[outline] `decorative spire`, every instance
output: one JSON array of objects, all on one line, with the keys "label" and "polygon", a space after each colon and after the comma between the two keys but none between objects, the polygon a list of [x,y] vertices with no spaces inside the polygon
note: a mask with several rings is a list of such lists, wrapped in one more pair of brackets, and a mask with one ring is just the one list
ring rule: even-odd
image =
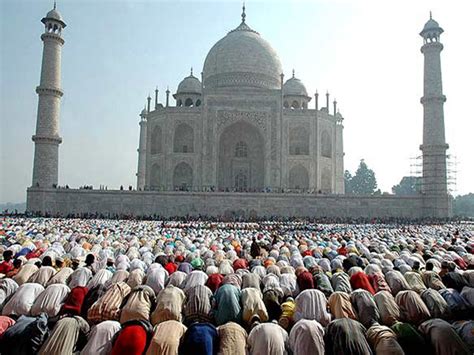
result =
[{"label": "decorative spire", "polygon": [[430,9],[430,21],[432,18],[432,11]]},{"label": "decorative spire", "polygon": [[54,0],[54,2],[53,9],[56,10],[56,0]]},{"label": "decorative spire", "polygon": [[190,74],[190,76],[193,76],[193,67],[191,67]]},{"label": "decorative spire", "polygon": [[295,78],[295,71],[293,68],[292,73],[292,77]]},{"label": "decorative spire", "polygon": [[245,0],[243,3],[242,9],[242,13],[241,18],[242,16],[242,21],[244,24],[246,16],[245,11]]}]

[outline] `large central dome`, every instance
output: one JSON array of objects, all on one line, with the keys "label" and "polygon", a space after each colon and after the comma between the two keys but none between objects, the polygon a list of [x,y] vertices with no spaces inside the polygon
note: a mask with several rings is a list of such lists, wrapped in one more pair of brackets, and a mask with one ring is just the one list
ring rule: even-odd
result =
[{"label": "large central dome", "polygon": [[204,87],[207,89],[232,87],[249,88],[280,89],[280,75],[282,72],[281,64],[277,54],[270,44],[261,37],[258,32],[251,29],[245,22],[245,12],[242,16],[242,23],[235,29],[231,31],[214,45],[209,52],[205,60],[203,72]]}]

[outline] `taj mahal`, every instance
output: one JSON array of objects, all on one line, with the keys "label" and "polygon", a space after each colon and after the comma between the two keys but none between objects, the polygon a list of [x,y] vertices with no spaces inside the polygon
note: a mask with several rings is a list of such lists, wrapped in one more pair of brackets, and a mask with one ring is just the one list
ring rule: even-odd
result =
[{"label": "taj mahal", "polygon": [[447,217],[451,215],[451,198],[447,192],[446,169],[446,151],[449,146],[445,143],[443,104],[446,99],[442,92],[440,53],[443,47],[439,40],[443,29],[431,17],[420,34],[423,39],[422,51],[425,57],[424,95],[421,101],[424,107],[422,152],[424,189],[420,195],[404,197],[390,195],[376,196],[344,196],[344,168],[343,117],[327,92],[321,101],[318,93],[310,95],[294,70],[287,80],[277,53],[267,41],[247,23],[244,5],[239,25],[212,46],[206,57],[200,75],[192,71],[179,84],[174,95],[167,89],[165,103],[159,103],[156,89],[153,104],[150,95],[140,115],[137,178],[137,187],[132,191],[108,190],[58,189],[58,149],[62,140],[59,133],[61,91],[61,48],[65,42],[61,35],[67,24],[55,7],[42,20],[45,30],[42,36],[44,46],[40,85],[36,89],[39,99],[36,133],[33,137],[35,148],[32,186],[27,189],[27,210],[38,214],[61,215],[101,214],[106,216],[133,215],[181,216],[186,215],[298,216],[357,217]]}]

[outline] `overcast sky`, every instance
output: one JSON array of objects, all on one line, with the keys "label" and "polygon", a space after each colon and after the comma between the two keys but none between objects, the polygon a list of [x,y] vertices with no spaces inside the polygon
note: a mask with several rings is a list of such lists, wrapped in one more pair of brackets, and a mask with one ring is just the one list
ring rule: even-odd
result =
[{"label": "overcast sky", "polygon": [[[362,157],[374,171],[380,188],[386,192],[405,175],[410,175],[410,158],[418,156],[422,137],[422,108],[421,104],[423,72],[422,39],[418,34],[429,17],[429,10],[446,32],[440,38],[445,47],[442,56],[446,133],[450,154],[457,157],[457,195],[474,191],[474,151],[472,101],[474,74],[473,26],[474,1],[379,1],[364,0],[290,1],[247,1],[247,23],[269,41],[279,54],[287,79],[293,68],[312,96],[316,89],[337,99],[344,121],[345,168],[353,172]],[[172,92],[193,66],[195,74],[201,72],[205,57],[212,45],[240,23],[241,1],[58,0],[58,8],[65,21],[62,76],[64,95],[61,105],[60,185],[108,185],[109,189],[136,184],[137,151],[139,132],[139,115],[147,95],[158,86],[162,103],[167,84]],[[0,0],[1,27],[0,42],[1,77],[0,108],[0,202],[20,202],[26,199],[26,187],[31,184],[34,145],[31,138],[35,130],[37,99],[35,88],[39,83],[42,48],[40,37],[44,27],[39,21],[52,7],[53,0]]]}]

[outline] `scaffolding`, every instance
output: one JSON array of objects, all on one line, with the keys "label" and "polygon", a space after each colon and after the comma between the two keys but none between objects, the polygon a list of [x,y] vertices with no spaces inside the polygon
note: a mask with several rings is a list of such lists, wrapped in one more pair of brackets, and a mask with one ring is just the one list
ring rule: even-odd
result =
[{"label": "scaffolding", "polygon": [[[448,154],[444,157],[446,158],[446,166],[447,188],[448,192],[452,195],[455,195],[457,191],[457,182],[458,164],[457,156],[452,154]],[[419,156],[410,157],[410,176],[416,177],[418,181],[417,184],[417,190],[421,191],[425,190],[427,183],[424,182],[423,175],[423,155],[417,155]],[[435,169],[433,176],[437,176],[437,172]]]}]

